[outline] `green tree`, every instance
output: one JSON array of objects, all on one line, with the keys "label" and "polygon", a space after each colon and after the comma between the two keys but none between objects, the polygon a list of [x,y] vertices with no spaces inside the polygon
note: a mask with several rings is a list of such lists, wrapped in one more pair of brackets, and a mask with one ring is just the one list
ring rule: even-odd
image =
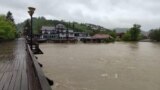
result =
[{"label": "green tree", "polygon": [[14,24],[8,20],[7,21],[5,15],[0,15],[0,38],[6,40],[14,39],[16,35],[16,28]]},{"label": "green tree", "polygon": [[14,19],[11,12],[9,11],[8,10],[6,17],[6,19],[14,23]]},{"label": "green tree", "polygon": [[141,30],[141,28],[140,30],[141,26],[137,24],[134,24],[132,28],[130,28],[131,39],[132,41],[136,41],[140,39],[139,38]]},{"label": "green tree", "polygon": [[31,27],[30,22],[29,20],[26,20],[24,25],[23,28],[24,29],[23,32],[24,35],[28,35],[29,36],[31,32],[30,31]]},{"label": "green tree", "polygon": [[158,29],[154,29],[150,30],[150,31],[149,35],[150,39],[157,41],[160,41],[160,28]]},{"label": "green tree", "polygon": [[137,24],[134,24],[132,28],[128,29],[130,30],[126,32],[122,39],[126,41],[138,41],[140,39],[141,33],[140,35],[141,29],[140,30],[141,26]]},{"label": "green tree", "polygon": [[122,39],[125,41],[131,41],[131,35],[130,31],[128,31],[123,35]]},{"label": "green tree", "polygon": [[108,33],[114,38],[116,38],[116,31],[114,30]]}]

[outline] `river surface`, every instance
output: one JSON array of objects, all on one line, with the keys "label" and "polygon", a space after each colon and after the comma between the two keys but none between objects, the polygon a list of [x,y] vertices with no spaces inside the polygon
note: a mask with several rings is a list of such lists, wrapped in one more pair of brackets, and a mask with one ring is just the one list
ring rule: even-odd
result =
[{"label": "river surface", "polygon": [[115,42],[116,43],[102,44],[57,44],[51,43],[41,44],[40,47],[44,53],[43,55],[38,55],[38,61],[42,63],[44,67],[43,66],[43,70],[48,77],[54,80],[55,84],[52,88],[54,89],[52,90],[160,90],[160,43],[156,43],[144,42],[133,43]]}]

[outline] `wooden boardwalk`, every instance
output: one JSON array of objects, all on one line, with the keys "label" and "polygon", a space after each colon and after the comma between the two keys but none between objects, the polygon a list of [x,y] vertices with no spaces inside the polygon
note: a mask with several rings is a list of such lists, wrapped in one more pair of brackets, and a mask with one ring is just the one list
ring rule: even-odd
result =
[{"label": "wooden boardwalk", "polygon": [[[28,52],[31,50],[28,50],[25,43],[25,39],[21,38],[17,40],[15,44],[16,44],[13,53],[10,54],[12,55],[8,55],[9,57],[7,59],[0,62],[0,90],[51,90],[51,89],[48,83],[45,78],[44,74],[43,73],[41,69],[40,71],[40,68],[37,63],[38,63],[35,59],[31,52]],[[43,83],[40,81],[43,80]]]}]

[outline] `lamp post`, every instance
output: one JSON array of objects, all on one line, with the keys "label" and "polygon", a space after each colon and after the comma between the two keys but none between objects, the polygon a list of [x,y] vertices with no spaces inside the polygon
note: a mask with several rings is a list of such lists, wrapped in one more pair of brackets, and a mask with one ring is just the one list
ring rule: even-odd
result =
[{"label": "lamp post", "polygon": [[66,35],[67,44],[69,40],[69,26],[67,22],[67,26]]},{"label": "lamp post", "polygon": [[32,27],[32,17],[34,13],[35,9],[34,7],[28,7],[29,11],[28,12],[31,18],[31,33],[30,31],[31,38],[30,36],[31,40],[31,44],[30,42],[31,49],[32,51],[32,39],[33,35],[31,34],[33,34]]}]

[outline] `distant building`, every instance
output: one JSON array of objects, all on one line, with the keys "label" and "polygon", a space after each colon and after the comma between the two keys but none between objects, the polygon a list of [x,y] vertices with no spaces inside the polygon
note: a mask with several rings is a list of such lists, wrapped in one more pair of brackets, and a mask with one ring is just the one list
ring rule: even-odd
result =
[{"label": "distant building", "polygon": [[111,35],[107,34],[94,34],[96,35],[92,36],[92,39],[109,39],[113,38]]},{"label": "distant building", "polygon": [[117,38],[122,38],[125,34],[126,33],[116,33]]},{"label": "distant building", "polygon": [[90,37],[82,38],[81,41],[85,43],[89,42],[92,43],[101,43],[108,42],[106,41],[114,38],[108,34],[95,34],[94,36]]},{"label": "distant building", "polygon": [[55,27],[49,26],[42,26],[41,30],[42,36],[41,34],[41,38],[46,39],[51,39],[57,36]]},{"label": "distant building", "polygon": [[89,33],[81,32],[74,32],[75,36],[76,39],[79,40],[82,38],[90,37]]},{"label": "distant building", "polygon": [[84,32],[74,32],[73,30],[69,29],[67,29],[63,24],[59,24],[54,27],[55,26],[42,26],[41,31],[41,35],[42,33],[41,38],[41,39],[54,40],[65,40],[69,39],[69,40],[73,39],[77,39],[78,40],[80,38],[89,36],[89,34]]},{"label": "distant building", "polygon": [[74,34],[73,30],[67,29],[63,24],[59,24],[54,27],[52,26],[42,26],[41,31],[42,33],[41,38],[50,40],[59,39],[74,39]]}]

